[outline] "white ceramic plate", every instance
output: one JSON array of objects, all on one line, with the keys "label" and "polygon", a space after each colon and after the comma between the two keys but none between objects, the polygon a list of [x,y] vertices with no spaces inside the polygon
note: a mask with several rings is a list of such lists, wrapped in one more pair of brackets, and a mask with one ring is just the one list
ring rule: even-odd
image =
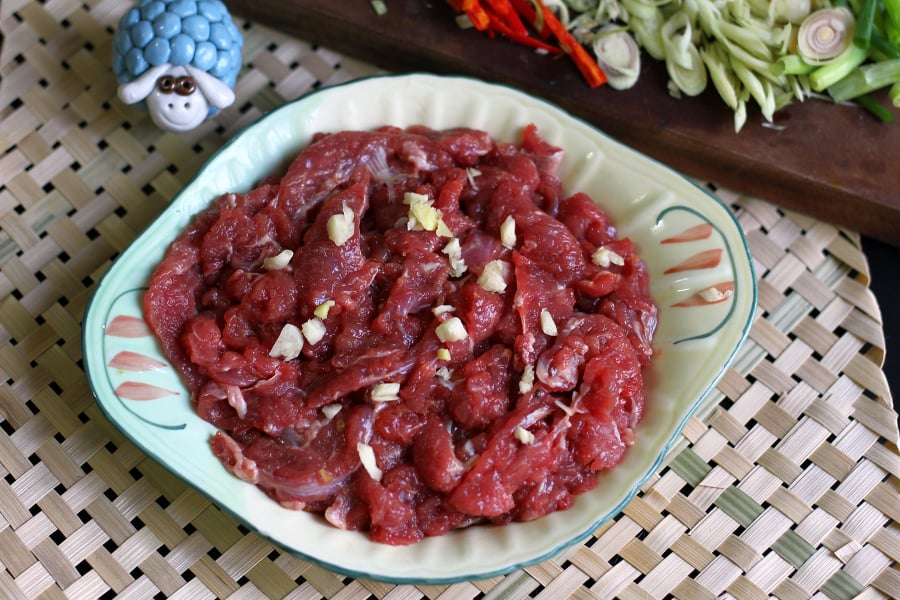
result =
[{"label": "white ceramic plate", "polygon": [[[671,170],[619,144],[552,105],[509,88],[468,79],[415,74],[365,79],[318,91],[273,111],[222,148],[150,227],[115,262],[97,288],[84,320],[84,357],[87,376],[102,410],[138,447],[252,529],[299,556],[348,575],[398,582],[444,583],[497,575],[545,559],[589,535],[601,522],[615,516],[654,471],[688,418],[722,375],[748,333],[756,306],[756,286],[746,241],[731,212],[716,199]],[[370,543],[364,534],[337,530],[311,514],[283,509],[257,489],[227,474],[207,446],[214,429],[195,414],[187,391],[142,321],[142,294],[165,249],[192,217],[221,193],[248,190],[265,175],[279,171],[318,132],[422,124],[438,129],[462,126],[484,129],[500,140],[515,141],[526,124],[534,123],[545,140],[566,150],[560,173],[567,191],[586,191],[612,216],[621,235],[633,238],[650,270],[652,294],[660,308],[655,360],[648,375],[648,412],[637,430],[638,440],[621,465],[604,476],[596,489],[578,498],[573,508],[530,522],[500,527],[478,526],[402,548]]]}]

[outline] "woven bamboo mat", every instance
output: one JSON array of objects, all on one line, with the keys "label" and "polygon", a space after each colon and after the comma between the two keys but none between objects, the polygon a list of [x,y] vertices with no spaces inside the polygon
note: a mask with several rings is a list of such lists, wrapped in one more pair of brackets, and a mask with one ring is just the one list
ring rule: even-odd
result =
[{"label": "woven bamboo mat", "polygon": [[618,518],[600,527],[587,542],[543,563],[503,577],[444,586],[397,586],[347,578],[304,562],[257,537],[142,454],[104,419],[91,396],[82,369],[80,321],[94,286],[115,257],[167,203],[210,154],[239,129],[275,106],[315,88],[376,72],[374,68],[244,22],[246,66],[236,89],[237,103],[189,135],[163,134],[139,111],[116,101],[110,50],[113,26],[129,4],[123,0],[2,0],[0,30],[5,38],[0,56],[0,558],[0,597],[5,598],[437,598],[683,598],[900,598],[900,508],[897,418],[881,367],[884,343],[879,306],[867,286],[867,264],[856,234],[723,189],[714,191],[734,210],[749,239],[759,280],[759,315],[743,351],[661,468]]}]

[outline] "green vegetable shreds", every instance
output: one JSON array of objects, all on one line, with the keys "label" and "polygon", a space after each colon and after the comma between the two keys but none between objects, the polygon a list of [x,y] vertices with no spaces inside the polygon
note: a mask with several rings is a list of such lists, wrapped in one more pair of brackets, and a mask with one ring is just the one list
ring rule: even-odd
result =
[{"label": "green vegetable shreds", "polygon": [[[754,106],[769,123],[779,109],[793,102],[813,98],[842,102],[855,99],[882,121],[889,122],[890,109],[877,107],[869,93],[886,87],[893,106],[900,106],[900,79],[893,62],[900,58],[900,0],[704,0],[544,0],[544,4],[555,13],[580,43],[592,48],[603,65],[602,53],[612,47],[616,59],[621,63],[626,44],[601,41],[612,32],[629,36],[652,58],[665,63],[671,93],[677,97],[699,95],[711,85],[734,114],[734,131],[740,131],[746,123],[749,108]],[[632,86],[640,69],[639,57],[622,69],[632,78],[612,86],[622,89]]]}]

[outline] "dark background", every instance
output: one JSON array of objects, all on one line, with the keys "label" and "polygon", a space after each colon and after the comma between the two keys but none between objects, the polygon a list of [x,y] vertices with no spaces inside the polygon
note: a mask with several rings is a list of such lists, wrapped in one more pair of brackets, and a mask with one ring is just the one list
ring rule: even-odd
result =
[{"label": "dark background", "polygon": [[868,259],[871,272],[870,288],[874,293],[882,312],[886,342],[886,354],[884,368],[892,392],[895,410],[900,413],[900,361],[900,276],[900,248],[889,245],[870,238],[864,237],[862,241],[864,252]]}]

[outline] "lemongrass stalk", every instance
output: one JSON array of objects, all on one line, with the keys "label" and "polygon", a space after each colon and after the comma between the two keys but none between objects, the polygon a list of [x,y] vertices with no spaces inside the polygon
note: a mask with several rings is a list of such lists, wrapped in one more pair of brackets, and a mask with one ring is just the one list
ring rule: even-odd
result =
[{"label": "lemongrass stalk", "polygon": [[900,58],[869,64],[860,68],[851,74],[828,87],[828,92],[835,102],[843,102],[885,87],[890,86],[900,81]]},{"label": "lemongrass stalk", "polygon": [[714,44],[700,51],[701,57],[707,68],[708,74],[720,96],[729,108],[736,110],[738,106],[738,95],[737,90],[739,85],[729,64],[726,52],[720,44]]},{"label": "lemongrass stalk", "polygon": [[810,82],[812,89],[817,92],[821,92],[833,86],[848,76],[861,65],[867,59],[867,51],[854,45],[834,62],[822,66],[813,71],[809,74]]}]

